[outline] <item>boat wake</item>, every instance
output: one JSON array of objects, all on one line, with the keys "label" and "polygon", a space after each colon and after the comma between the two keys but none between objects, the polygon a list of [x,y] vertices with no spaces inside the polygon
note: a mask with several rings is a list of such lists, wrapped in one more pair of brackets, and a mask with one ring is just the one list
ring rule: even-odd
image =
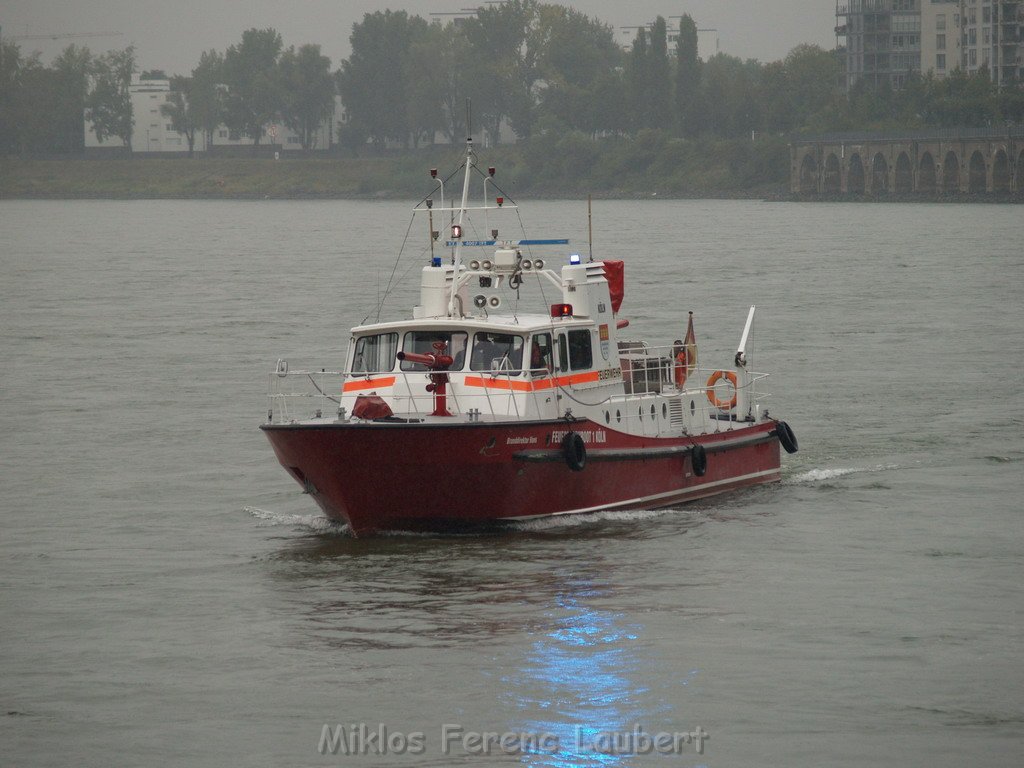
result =
[{"label": "boat wake", "polygon": [[347,525],[333,521],[325,516],[313,514],[307,515],[286,514],[250,506],[246,506],[243,511],[259,521],[258,525],[266,527],[275,526],[287,526],[304,529],[316,534],[329,533],[348,533],[349,529]]},{"label": "boat wake", "polygon": [[899,468],[894,464],[885,464],[871,467],[822,469],[815,469],[804,472],[784,480],[784,484],[805,484],[826,481],[853,474],[881,472]]},{"label": "boat wake", "polygon": [[577,514],[552,516],[509,523],[508,527],[514,530],[526,532],[542,532],[563,530],[606,522],[627,522],[644,521],[671,515],[693,515],[693,512],[676,509],[660,509],[658,510],[632,510],[624,511],[606,510]]}]

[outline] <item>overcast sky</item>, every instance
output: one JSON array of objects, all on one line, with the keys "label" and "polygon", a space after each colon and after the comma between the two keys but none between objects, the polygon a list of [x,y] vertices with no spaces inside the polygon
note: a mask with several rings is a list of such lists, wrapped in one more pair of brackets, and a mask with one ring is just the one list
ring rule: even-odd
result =
[{"label": "overcast sky", "polygon": [[[0,23],[4,37],[40,34],[64,34],[118,31],[123,36],[68,38],[53,40],[15,40],[25,54],[38,49],[47,63],[69,43],[82,44],[97,52],[134,44],[141,69],[162,69],[171,74],[187,74],[195,66],[202,51],[213,48],[221,51],[239,40],[243,29],[273,27],[282,34],[286,46],[317,42],[336,68],[349,51],[348,40],[352,27],[365,13],[387,8],[405,10],[429,19],[431,13],[451,13],[480,4],[467,0],[195,0],[1,0]],[[833,0],[575,0],[564,3],[615,27],[617,41],[627,43],[635,33],[619,27],[648,23],[659,15],[669,17],[689,13],[701,28],[717,29],[701,35],[701,56],[713,54],[716,34],[721,52],[766,61],[781,59],[795,45],[805,42],[834,47],[835,5]]]}]

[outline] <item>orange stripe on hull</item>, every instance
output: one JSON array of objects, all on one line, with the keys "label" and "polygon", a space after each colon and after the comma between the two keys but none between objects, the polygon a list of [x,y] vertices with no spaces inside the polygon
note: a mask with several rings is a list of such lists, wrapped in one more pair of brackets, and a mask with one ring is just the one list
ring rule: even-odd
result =
[{"label": "orange stripe on hull", "polygon": [[472,376],[467,376],[463,382],[466,386],[470,386],[526,392],[550,389],[561,386],[595,382],[599,381],[599,373],[594,371],[555,378],[547,378],[534,381],[517,381],[504,378],[495,378]]},{"label": "orange stripe on hull", "polygon": [[350,392],[367,390],[379,387],[390,387],[394,385],[396,378],[392,376],[373,379],[346,381],[343,387],[343,392]]}]

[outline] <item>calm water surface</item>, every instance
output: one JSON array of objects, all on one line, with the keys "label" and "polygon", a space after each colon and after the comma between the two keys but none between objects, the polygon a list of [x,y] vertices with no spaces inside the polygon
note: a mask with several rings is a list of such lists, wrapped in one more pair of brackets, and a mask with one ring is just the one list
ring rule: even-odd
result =
[{"label": "calm water surface", "polygon": [[[1019,207],[671,202],[595,202],[595,256],[626,259],[630,328],[663,344],[682,335],[688,309],[694,309],[702,364],[728,364],[749,304],[758,304],[755,368],[771,371],[772,411],[795,427],[802,451],[784,459],[784,482],[669,512],[596,515],[474,537],[392,536],[356,541],[325,520],[280,468],[257,426],[266,413],[266,374],[280,356],[298,365],[340,366],[350,327],[374,310],[406,231],[408,205],[358,202],[0,202],[0,515],[0,766],[195,766],[448,765],[605,766],[1020,766],[1024,752],[1024,394],[1019,361],[1024,321],[1024,218]],[[318,753],[323,725],[360,724],[404,735],[423,732],[422,755],[349,756]],[[646,733],[706,731],[703,753],[608,755],[586,749],[602,731],[630,731],[637,723]],[[533,754],[480,756],[456,737],[444,755],[443,724],[479,731],[552,734]],[[556,201],[524,209],[530,237],[568,236],[586,249],[585,204]],[[397,270],[414,281],[387,303],[383,317],[396,318],[413,302],[422,249],[416,237]]]}]

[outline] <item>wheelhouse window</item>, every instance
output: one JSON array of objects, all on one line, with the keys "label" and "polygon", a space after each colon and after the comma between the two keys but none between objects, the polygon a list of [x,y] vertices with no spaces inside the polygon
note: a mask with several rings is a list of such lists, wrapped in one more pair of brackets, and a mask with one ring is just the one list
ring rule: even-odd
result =
[{"label": "wheelhouse window", "polygon": [[550,332],[533,335],[531,342],[531,359],[530,368],[533,376],[546,376],[554,372],[554,351]]},{"label": "wheelhouse window", "polygon": [[573,371],[588,369],[592,368],[592,362],[591,333],[589,329],[582,329],[568,331],[569,363]]},{"label": "wheelhouse window", "polygon": [[559,371],[563,373],[569,371],[569,360],[567,343],[565,334],[561,332],[558,336],[558,363]]},{"label": "wheelhouse window", "polygon": [[473,349],[470,359],[470,369],[474,371],[489,371],[517,375],[521,372],[524,344],[524,338],[518,335],[487,332],[479,332],[474,335]]},{"label": "wheelhouse window", "polygon": [[387,333],[376,335],[358,337],[356,341],[351,370],[353,372],[388,372],[394,369],[398,344],[398,333]]},{"label": "wheelhouse window", "polygon": [[[460,370],[464,367],[468,339],[468,335],[464,332],[456,332],[440,330],[409,331],[404,335],[403,351],[419,354],[438,354],[434,344],[442,341],[446,346],[443,353],[454,358],[453,364],[449,370]],[[401,363],[400,367],[402,371],[427,371],[427,366],[406,360]]]}]

